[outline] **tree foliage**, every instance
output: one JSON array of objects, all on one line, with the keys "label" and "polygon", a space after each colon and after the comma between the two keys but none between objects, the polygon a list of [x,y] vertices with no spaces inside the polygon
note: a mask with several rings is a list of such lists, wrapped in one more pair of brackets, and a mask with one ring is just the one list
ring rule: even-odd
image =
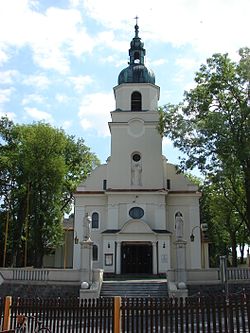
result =
[{"label": "tree foliage", "polygon": [[[89,148],[85,146],[82,139],[77,140],[72,136],[67,136],[63,130],[54,128],[42,122],[29,125],[16,125],[6,118],[1,118],[0,123],[0,196],[2,204],[0,217],[2,226],[9,224],[8,236],[3,226],[3,235],[8,241],[9,258],[16,258],[17,262],[13,264],[21,265],[26,264],[42,267],[42,257],[61,243],[62,235],[62,220],[65,213],[70,211],[74,191],[81,180],[85,178],[98,162],[96,156],[90,152]],[[11,264],[14,262],[7,261]]]},{"label": "tree foliage", "polygon": [[232,61],[227,54],[215,54],[210,58],[200,68],[195,77],[195,88],[184,94],[184,100],[177,105],[166,105],[160,112],[161,120],[159,129],[163,135],[170,137],[176,146],[186,155],[180,163],[183,168],[191,169],[197,166],[204,175],[209,177],[219,173],[225,169],[228,175],[232,169],[232,174],[240,175],[239,179],[242,183],[243,194],[242,199],[245,204],[245,220],[248,231],[250,233],[250,123],[250,49],[244,48],[239,51],[240,59],[238,63]]}]

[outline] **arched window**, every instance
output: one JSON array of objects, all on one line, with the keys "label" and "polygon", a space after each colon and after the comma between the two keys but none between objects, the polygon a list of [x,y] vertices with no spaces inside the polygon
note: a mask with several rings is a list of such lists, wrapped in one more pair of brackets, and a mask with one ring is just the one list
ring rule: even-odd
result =
[{"label": "arched window", "polygon": [[97,212],[93,212],[95,213],[92,213],[92,229],[98,229],[99,227],[99,214]]},{"label": "arched window", "polygon": [[92,260],[94,261],[98,261],[98,246],[94,244],[92,248]]},{"label": "arched window", "polygon": [[131,110],[134,111],[141,111],[142,109],[142,97],[140,92],[133,92],[131,96]]}]

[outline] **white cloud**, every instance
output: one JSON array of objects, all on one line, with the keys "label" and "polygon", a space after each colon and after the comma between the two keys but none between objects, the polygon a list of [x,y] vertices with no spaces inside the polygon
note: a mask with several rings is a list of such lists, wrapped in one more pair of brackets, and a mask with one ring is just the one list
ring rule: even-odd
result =
[{"label": "white cloud", "polygon": [[113,94],[111,93],[95,93],[87,95],[83,97],[78,115],[79,116],[81,125],[85,130],[88,129],[94,130],[99,136],[106,136],[110,135],[107,122],[110,121],[110,112],[114,110],[115,106]]},{"label": "white cloud", "polygon": [[163,149],[167,146],[171,145],[172,143],[170,139],[166,137],[163,137],[162,143]]},{"label": "white cloud", "polygon": [[150,66],[154,66],[154,67],[163,65],[169,62],[167,61],[169,60],[162,58],[161,59],[157,59],[153,61],[150,61]]},{"label": "white cloud", "polygon": [[0,118],[2,117],[6,117],[6,115],[8,119],[13,121],[16,117],[16,114],[12,112],[5,112],[0,110]]},{"label": "white cloud", "polygon": [[84,130],[87,130],[93,127],[93,125],[88,119],[84,118],[82,118],[80,122],[81,126]]},{"label": "white cloud", "polygon": [[67,104],[69,102],[70,98],[66,95],[60,94],[56,94],[55,97],[56,101],[60,103]]},{"label": "white cloud", "polygon": [[42,120],[50,122],[53,122],[53,118],[52,115],[46,112],[38,110],[37,108],[30,108],[26,107],[25,110],[28,116],[29,116],[33,119],[37,121],[42,121]]},{"label": "white cloud", "polygon": [[26,85],[34,86],[40,89],[46,89],[50,84],[50,80],[47,78],[48,77],[42,74],[38,74],[40,75],[31,75],[27,77],[23,80],[23,83]]},{"label": "white cloud", "polygon": [[17,70],[8,70],[0,72],[0,84],[11,84],[13,83],[13,79],[17,77],[19,73],[18,72]]},{"label": "white cloud", "polygon": [[1,65],[8,61],[9,57],[7,54],[7,53],[4,46],[0,44],[0,65]]},{"label": "white cloud", "polygon": [[38,94],[32,94],[25,96],[22,100],[21,105],[26,105],[32,103],[40,103],[38,104],[44,103],[44,97]]},{"label": "white cloud", "polygon": [[72,121],[71,120],[67,120],[62,123],[62,128],[65,130],[70,129],[68,128],[72,127]]},{"label": "white cloud", "polygon": [[85,52],[90,52],[95,44],[94,39],[90,38],[86,32],[85,28],[82,24],[82,16],[79,10],[72,8],[63,9],[50,6],[44,13],[40,13],[36,10],[39,6],[34,6],[34,2],[27,0],[10,0],[6,1],[0,1],[0,61],[2,56],[4,61],[4,48],[7,45],[19,47],[28,46],[33,50],[33,60],[42,68],[55,70],[63,74],[69,72],[70,66],[68,56],[70,51],[78,57]]},{"label": "white cloud", "polygon": [[8,88],[6,89],[0,89],[0,104],[3,104],[10,101],[11,94],[13,93],[15,89],[13,88]]},{"label": "white cloud", "polygon": [[93,79],[88,75],[81,75],[77,76],[73,76],[68,79],[73,83],[75,91],[79,92],[77,93],[82,93],[87,85],[91,84],[93,81]]},{"label": "white cloud", "polygon": [[249,45],[249,37],[247,32],[249,29],[249,20],[250,4],[249,0],[212,0],[208,1],[204,0],[168,0],[164,1],[160,0],[139,0],[135,2],[134,0],[129,0],[122,2],[115,0],[84,0],[85,7],[91,17],[95,19],[98,23],[103,25],[110,29],[122,29],[128,31],[133,23],[131,12],[131,8],[133,8],[133,13],[138,13],[140,30],[144,40],[149,38],[159,42],[170,43],[176,47],[183,45],[189,44],[199,52],[207,55],[216,52],[233,52],[242,46]]}]

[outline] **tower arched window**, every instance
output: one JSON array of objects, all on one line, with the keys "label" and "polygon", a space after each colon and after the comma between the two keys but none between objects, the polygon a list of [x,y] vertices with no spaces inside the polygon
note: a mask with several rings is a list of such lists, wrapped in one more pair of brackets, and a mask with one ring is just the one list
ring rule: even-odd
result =
[{"label": "tower arched window", "polygon": [[98,246],[94,244],[92,248],[92,260],[94,261],[98,261]]},{"label": "tower arched window", "polygon": [[92,229],[98,229],[99,227],[99,214],[97,212],[93,212],[95,213],[92,213],[92,226],[91,224]]},{"label": "tower arched window", "polygon": [[139,64],[140,62],[140,56],[139,52],[135,52],[134,55],[134,62],[135,64]]},{"label": "tower arched window", "polygon": [[142,109],[142,97],[140,92],[135,91],[135,92],[132,93],[131,98],[131,110],[134,111],[141,111]]}]

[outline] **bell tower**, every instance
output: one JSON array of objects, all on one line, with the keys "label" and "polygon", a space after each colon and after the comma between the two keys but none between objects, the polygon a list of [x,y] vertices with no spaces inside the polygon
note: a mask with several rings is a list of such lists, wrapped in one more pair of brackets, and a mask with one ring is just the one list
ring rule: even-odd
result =
[{"label": "bell tower", "polygon": [[116,109],[111,114],[112,121],[109,124],[111,135],[111,155],[109,160],[107,180],[108,188],[120,190],[137,189],[141,190],[146,189],[163,189],[162,139],[157,129],[159,116],[158,109],[158,104],[160,89],[155,83],[155,76],[152,70],[145,66],[145,59],[146,51],[139,35],[139,27],[136,20],[135,30],[135,34],[130,44],[129,55],[129,66],[122,70],[118,77],[118,85],[114,87],[114,93],[116,104]]}]

